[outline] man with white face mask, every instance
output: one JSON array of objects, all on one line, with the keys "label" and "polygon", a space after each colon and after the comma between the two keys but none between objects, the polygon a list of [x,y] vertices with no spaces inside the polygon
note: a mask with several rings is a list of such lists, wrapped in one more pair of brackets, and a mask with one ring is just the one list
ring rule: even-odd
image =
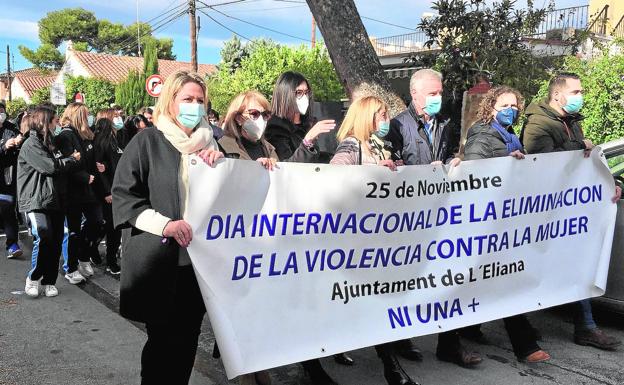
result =
[{"label": "man with white face mask", "polygon": [[449,119],[443,117],[439,114],[442,104],[442,76],[439,72],[429,69],[421,69],[413,74],[410,80],[410,92],[412,100],[407,110],[396,116],[391,122],[391,128],[387,139],[392,143],[394,160],[402,160],[405,165],[414,165],[451,163],[455,165],[459,164],[460,159],[454,158],[453,131]]},{"label": "man with white face mask", "polygon": [[5,103],[0,101],[0,164],[2,164],[0,175],[0,216],[6,236],[6,254],[7,258],[12,258],[22,256],[22,251],[18,244],[18,227],[15,204],[17,171],[17,159],[23,138],[15,125],[8,120]]}]

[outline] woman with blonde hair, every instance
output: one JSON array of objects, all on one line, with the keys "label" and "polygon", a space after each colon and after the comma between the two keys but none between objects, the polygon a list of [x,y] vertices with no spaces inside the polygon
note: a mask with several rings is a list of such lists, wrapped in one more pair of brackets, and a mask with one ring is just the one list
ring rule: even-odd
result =
[{"label": "woman with blonde hair", "polygon": [[206,310],[187,250],[192,238],[193,231],[188,223],[184,220],[189,189],[188,163],[192,154],[196,154],[211,166],[224,155],[219,151],[210,126],[206,118],[206,86],[201,75],[188,71],[179,71],[167,77],[154,112],[155,128],[140,131],[124,150],[116,171],[112,191],[113,216],[116,227],[121,227],[123,232],[122,243],[123,252],[120,291],[120,314],[129,319],[146,324],[147,338],[141,357],[141,384],[187,384],[193,367],[202,321]]},{"label": "woman with blonde hair", "polygon": [[269,110],[270,104],[263,95],[255,91],[247,91],[236,96],[230,104],[223,124],[224,136],[219,139],[219,144],[227,156],[245,160],[256,160],[268,169],[272,169],[273,165],[279,160],[275,149],[264,137],[264,131],[271,114]]},{"label": "woman with blonde hair", "polygon": [[[99,259],[98,246],[104,224],[102,210],[94,190],[95,179],[98,174],[95,160],[93,143],[94,135],[88,123],[89,110],[83,103],[71,103],[66,108],[60,120],[60,131],[54,138],[55,145],[64,157],[78,151],[81,155],[79,166],[68,175],[67,193],[69,198],[66,215],[66,223],[68,230],[67,253],[64,253],[65,261],[64,268],[66,273],[65,278],[72,284],[78,284],[94,274],[90,261]],[[83,227],[82,222],[83,214],[86,220]]]},{"label": "woman with blonde hair", "polygon": [[[390,118],[388,114],[388,105],[376,96],[366,96],[354,100],[349,108],[337,135],[339,144],[335,154],[329,164],[348,165],[370,165],[383,166],[395,171],[397,166],[389,157],[380,140],[388,133]],[[391,343],[374,346],[384,366],[384,377],[389,385],[417,385],[402,368],[393,351]]]}]

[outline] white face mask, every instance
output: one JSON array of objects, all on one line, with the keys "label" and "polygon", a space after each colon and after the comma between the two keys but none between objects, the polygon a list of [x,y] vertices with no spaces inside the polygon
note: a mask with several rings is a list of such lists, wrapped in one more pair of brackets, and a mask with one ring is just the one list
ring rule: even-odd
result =
[{"label": "white face mask", "polygon": [[262,118],[264,117],[260,117],[256,120],[248,119],[244,122],[242,126],[243,130],[247,133],[248,137],[254,141],[258,141],[262,136],[266,127],[266,121]]},{"label": "white face mask", "polygon": [[301,98],[296,100],[297,106],[301,115],[305,115],[308,109],[309,105],[309,98],[307,95],[303,95]]},{"label": "white face mask", "polygon": [[5,122],[7,116],[6,113],[0,113],[0,124],[4,123],[4,120]]}]

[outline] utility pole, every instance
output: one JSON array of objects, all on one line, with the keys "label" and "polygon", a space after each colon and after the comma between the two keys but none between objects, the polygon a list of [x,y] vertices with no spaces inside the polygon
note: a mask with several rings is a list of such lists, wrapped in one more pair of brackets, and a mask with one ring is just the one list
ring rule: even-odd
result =
[{"label": "utility pole", "polygon": [[196,72],[198,71],[197,55],[197,38],[196,15],[196,4],[195,0],[189,0],[190,31],[191,55],[191,66],[193,71]]},{"label": "utility pole", "polygon": [[7,59],[7,70],[8,98],[10,102],[12,99],[11,83],[12,83],[11,69],[10,54],[10,48],[8,44],[7,47],[7,51],[6,49]]},{"label": "utility pole", "polygon": [[314,16],[312,16],[312,22],[311,41],[311,46],[313,50],[315,48],[316,40],[316,22]]},{"label": "utility pole", "polygon": [[139,14],[139,0],[136,0],[136,13],[137,33],[137,37],[138,53],[139,58],[141,55],[141,48],[140,33]]}]

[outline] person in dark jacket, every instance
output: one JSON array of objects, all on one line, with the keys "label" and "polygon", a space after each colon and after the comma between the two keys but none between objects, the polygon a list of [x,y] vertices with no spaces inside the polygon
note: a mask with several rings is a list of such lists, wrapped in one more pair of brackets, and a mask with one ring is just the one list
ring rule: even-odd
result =
[{"label": "person in dark jacket", "polygon": [[[312,99],[312,91],[309,81],[301,74],[290,70],[280,75],[276,82],[272,97],[272,117],[268,121],[265,133],[266,140],[274,147],[279,159],[284,162],[317,163],[329,162],[329,159],[323,159],[315,142],[321,134],[329,132],[334,129],[336,125],[334,120],[321,120],[310,128],[309,119],[310,106]],[[336,384],[322,368],[319,360],[311,360],[302,363],[306,372],[308,373],[315,384]],[[344,354],[333,356],[337,362],[344,365],[354,365],[352,358]]]},{"label": "person in dark jacket", "polygon": [[6,238],[6,252],[7,258],[12,258],[22,256],[22,251],[18,243],[18,227],[16,207],[16,185],[17,159],[23,139],[22,135],[14,124],[8,121],[6,111],[5,104],[0,101],[0,169],[3,173],[0,177],[0,213]]},{"label": "person in dark jacket", "polygon": [[402,160],[405,165],[446,164],[453,162],[454,166],[458,164],[460,159],[453,156],[456,150],[453,145],[456,141],[453,135],[452,122],[439,114],[442,104],[442,76],[439,72],[428,69],[421,69],[413,74],[410,80],[410,91],[412,100],[407,109],[391,120],[391,127],[387,138],[392,144],[394,160]]},{"label": "person in dark jacket", "polygon": [[[87,123],[88,109],[83,103],[72,103],[67,106],[60,121],[61,131],[54,139],[55,145],[65,157],[76,151],[82,154],[79,166],[69,174],[68,194],[69,202],[67,209],[67,225],[69,234],[67,256],[65,267],[66,273],[65,278],[72,284],[80,283],[94,274],[91,261],[98,262],[99,256],[98,246],[102,236],[104,224],[102,210],[94,190],[94,183],[98,172],[96,164],[93,143],[94,135]],[[82,224],[83,215],[85,219],[84,228]]]},{"label": "person in dark jacket", "polygon": [[265,135],[266,139],[275,147],[278,156],[281,161],[290,162],[312,163],[321,162],[320,153],[315,143],[320,134],[328,132],[335,128],[335,120],[321,120],[310,128],[308,121],[308,116],[312,93],[310,85],[306,78],[298,73],[289,71],[282,74],[278,79],[275,86],[272,99],[272,117],[268,122]]},{"label": "person in dark jacket", "polygon": [[[583,118],[580,113],[583,103],[583,91],[580,79],[575,73],[562,73],[553,77],[549,83],[548,96],[545,100],[532,103],[527,109],[526,114],[527,118],[521,134],[521,140],[528,154],[562,151],[584,150],[584,154],[587,158],[594,145],[590,140],[584,138],[580,123]],[[574,303],[574,323],[575,327],[574,342],[580,345],[588,345],[607,350],[612,350],[621,345],[621,341],[614,337],[606,334],[598,328],[594,320],[590,300],[586,299]],[[620,187],[616,185],[616,195],[611,199],[615,202],[620,199],[621,193]]]},{"label": "person in dark jacket", "polygon": [[30,120],[31,134],[22,147],[18,157],[17,186],[19,209],[27,214],[28,221],[34,238],[33,249],[37,248],[38,252],[33,254],[32,267],[26,279],[25,291],[28,296],[35,297],[39,295],[40,285],[44,286],[44,295],[50,297],[58,295],[58,291],[55,285],[58,273],[58,259],[61,252],[63,233],[64,207],[66,203],[66,198],[63,193],[66,180],[62,177],[63,173],[70,171],[80,159],[80,154],[76,152],[67,157],[63,157],[59,152],[54,150],[51,138],[54,132],[56,119],[54,111],[44,108],[37,108],[32,113]]},{"label": "person in dark jacket", "polygon": [[123,128],[119,129],[117,135],[118,143],[123,150],[127,145],[137,133],[148,127],[148,120],[142,115],[136,115],[134,116],[130,116],[126,121]]},{"label": "person in dark jacket", "polygon": [[[499,86],[489,90],[480,104],[477,116],[479,120],[468,130],[466,143],[464,149],[465,153],[464,160],[474,160],[498,157],[511,156],[517,159],[524,159],[523,148],[518,138],[513,131],[512,127],[524,107],[524,100],[519,92],[511,87]],[[541,349],[537,343],[536,332],[525,315],[521,314],[503,319],[509,337],[515,354],[518,360],[530,363],[542,362],[550,359],[550,355]],[[469,330],[472,335],[481,334],[478,324],[462,330]]]},{"label": "person in dark jacket", "polygon": [[[410,92],[412,100],[407,109],[391,120],[389,132],[385,139],[391,143],[392,151],[392,159],[398,162],[402,161],[404,165],[450,164],[456,166],[462,161],[454,155],[451,121],[439,115],[442,104],[442,76],[439,72],[429,69],[421,69],[413,74],[410,80]],[[483,359],[476,353],[467,351],[461,343],[458,332],[454,331],[439,333],[436,355],[440,360],[452,362],[465,367],[471,367],[480,363]],[[395,342],[395,348],[398,354],[411,361],[421,361],[423,357],[419,349],[414,345],[410,339],[406,339]]]},{"label": "person in dark jacket", "polygon": [[197,280],[186,248],[192,240],[193,231],[184,218],[188,188],[188,169],[189,155],[196,153],[210,165],[224,155],[219,152],[210,127],[205,117],[205,84],[201,75],[187,71],[179,71],[167,77],[154,112],[155,127],[141,131],[126,147],[117,167],[112,190],[113,215],[115,226],[123,228],[123,256],[120,289],[120,315],[146,324],[147,338],[141,357],[141,384],[187,384],[193,367],[202,321],[206,310]]},{"label": "person in dark jacket", "polygon": [[117,133],[113,126],[112,120],[104,117],[96,121],[96,133],[94,141],[95,161],[103,167],[98,168],[99,173],[96,185],[96,194],[102,206],[103,216],[105,224],[106,248],[106,256],[107,272],[116,275],[120,274],[120,268],[117,262],[117,252],[121,243],[121,230],[115,228],[113,224],[112,209],[112,197],[111,190],[116,169],[123,152],[117,141]]}]

